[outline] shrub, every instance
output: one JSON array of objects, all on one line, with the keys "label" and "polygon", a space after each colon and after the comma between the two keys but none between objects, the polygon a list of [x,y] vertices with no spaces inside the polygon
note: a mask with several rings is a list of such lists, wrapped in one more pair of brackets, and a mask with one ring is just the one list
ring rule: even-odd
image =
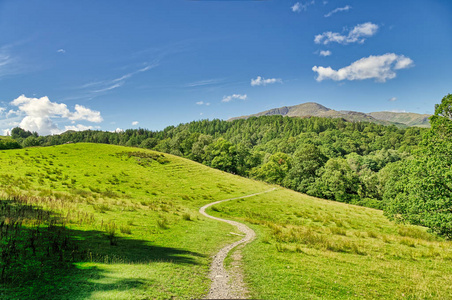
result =
[{"label": "shrub", "polygon": [[128,226],[120,226],[120,232],[124,234],[129,234],[129,236],[132,232],[130,227]]},{"label": "shrub", "polygon": [[113,222],[111,222],[105,225],[106,236],[110,242],[110,245],[114,246],[117,245],[116,232],[116,224]]},{"label": "shrub", "polygon": [[161,229],[166,229],[170,228],[168,226],[168,220],[164,217],[160,217],[162,218],[157,219],[157,226]]}]

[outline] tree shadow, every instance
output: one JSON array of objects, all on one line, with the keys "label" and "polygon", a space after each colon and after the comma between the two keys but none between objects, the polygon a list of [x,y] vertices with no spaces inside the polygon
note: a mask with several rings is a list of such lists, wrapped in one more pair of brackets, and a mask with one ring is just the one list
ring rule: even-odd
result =
[{"label": "tree shadow", "polygon": [[87,298],[95,292],[104,291],[122,291],[133,289],[145,291],[154,282],[147,278],[135,278],[127,279],[111,277],[108,271],[98,268],[95,263],[110,264],[151,264],[157,262],[166,262],[179,265],[200,265],[199,259],[206,256],[202,254],[178,248],[163,247],[155,245],[148,241],[124,237],[115,237],[115,245],[111,245],[104,231],[94,230],[85,231],[72,229],[65,226],[61,216],[50,211],[34,207],[26,201],[16,200],[0,200],[0,299],[58,299]]}]

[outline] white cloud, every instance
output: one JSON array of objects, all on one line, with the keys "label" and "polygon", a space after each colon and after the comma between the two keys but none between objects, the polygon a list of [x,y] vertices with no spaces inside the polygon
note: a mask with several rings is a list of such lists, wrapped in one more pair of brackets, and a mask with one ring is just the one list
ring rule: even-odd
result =
[{"label": "white cloud", "polygon": [[299,2],[298,2],[294,4],[291,8],[293,12],[301,12],[301,6]]},{"label": "white cloud", "polygon": [[2,113],[6,111],[6,108],[2,107],[0,107],[0,115],[4,114]]},{"label": "white cloud", "polygon": [[346,44],[358,42],[359,43],[363,43],[365,40],[365,38],[375,35],[378,30],[379,26],[370,22],[365,23],[356,25],[354,28],[349,31],[347,35],[343,35],[339,33],[329,31],[315,36],[314,42],[317,44],[322,44],[326,45],[326,44],[334,42],[346,45]]},{"label": "white cloud", "polygon": [[388,101],[393,102],[397,100],[397,98],[395,97],[391,97],[393,98],[388,99]]},{"label": "white cloud", "polygon": [[16,116],[20,115],[20,111],[15,111],[10,109],[6,114],[6,118],[8,118],[13,115],[17,115]]},{"label": "white cloud", "polygon": [[138,125],[140,123],[137,121],[133,121],[132,124],[134,126]]},{"label": "white cloud", "polygon": [[91,91],[93,92],[91,93],[101,93],[107,91],[112,90],[116,88],[121,87],[124,83],[125,82],[120,82],[115,84],[99,89]]},{"label": "white cloud", "polygon": [[347,6],[341,8],[341,7],[335,9],[329,12],[329,13],[324,15],[324,17],[329,17],[334,14],[338,12],[345,11],[347,11],[351,9],[352,7],[348,5],[345,5]]},{"label": "white cloud", "polygon": [[247,99],[247,95],[246,94],[240,95],[242,94],[235,94],[228,96],[224,96],[222,100],[222,102],[229,102],[233,100],[234,99],[245,100]]},{"label": "white cloud", "polygon": [[119,77],[109,80],[97,81],[86,83],[79,88],[86,89],[90,89],[87,93],[96,94],[106,92],[120,87],[124,85],[126,81],[135,75],[140,73],[145,72],[158,66],[157,62],[146,66],[133,72],[127,73]]},{"label": "white cloud", "polygon": [[124,130],[120,128],[116,128],[113,132],[117,133],[124,132]]},{"label": "white cloud", "polygon": [[67,52],[63,49],[59,49],[58,48],[57,53],[63,53],[63,54]]},{"label": "white cloud", "polygon": [[321,50],[319,54],[321,56],[329,56],[333,53],[329,50],[325,50],[327,51]]},{"label": "white cloud", "polygon": [[282,83],[282,80],[278,78],[271,78],[267,79],[260,77],[262,76],[257,76],[257,78],[255,79],[251,79],[251,86],[259,86],[263,85],[264,86],[268,84],[272,84],[277,83],[277,82]]},{"label": "white cloud", "polygon": [[74,120],[72,121],[81,120],[85,120],[90,122],[99,123],[103,121],[99,111],[94,111],[90,109],[80,105],[76,104],[75,107],[75,112],[70,114],[68,117],[69,120]]},{"label": "white cloud", "polygon": [[222,79],[206,79],[208,80],[203,80],[189,83],[184,86],[187,87],[196,87],[201,86],[212,85],[220,83],[224,80]]},{"label": "white cloud", "polygon": [[394,109],[396,110],[391,110],[388,112],[401,113],[405,113],[408,111],[404,110],[400,110]]},{"label": "white cloud", "polygon": [[208,106],[211,104],[209,102],[199,101],[195,103],[198,105],[204,105]]},{"label": "white cloud", "polygon": [[17,59],[10,55],[8,51],[8,47],[5,46],[0,48],[0,77],[20,73],[20,67],[18,66]]},{"label": "white cloud", "polygon": [[80,124],[78,124],[74,126],[65,126],[64,132],[65,131],[71,130],[74,131],[83,131],[93,129],[93,126],[87,126]]},{"label": "white cloud", "polygon": [[[26,130],[38,132],[41,135],[57,134],[62,132],[54,121],[55,118],[64,121],[84,121],[99,123],[103,121],[100,112],[92,110],[83,106],[76,104],[74,112],[71,112],[68,108],[66,104],[62,103],[51,102],[48,97],[34,98],[29,98],[23,95],[21,95],[10,103],[12,105],[18,107],[18,111],[9,111],[21,116],[25,115],[18,126]],[[74,126],[70,126],[70,128],[83,128],[84,125],[79,124]]]},{"label": "white cloud", "polygon": [[316,1],[311,1],[303,4],[302,2],[296,2],[291,8],[291,9],[293,12],[297,12],[306,11],[308,7],[309,6],[314,4],[315,2]]},{"label": "white cloud", "polygon": [[395,78],[396,74],[395,70],[402,69],[414,66],[413,61],[409,58],[402,55],[397,55],[393,53],[388,53],[380,56],[372,56],[366,57],[354,62],[350,65],[336,71],[330,67],[313,66],[312,70],[318,73],[316,80],[321,81],[327,79],[331,79],[335,81],[348,80],[355,80],[374,79],[379,82],[385,82],[386,80]]}]

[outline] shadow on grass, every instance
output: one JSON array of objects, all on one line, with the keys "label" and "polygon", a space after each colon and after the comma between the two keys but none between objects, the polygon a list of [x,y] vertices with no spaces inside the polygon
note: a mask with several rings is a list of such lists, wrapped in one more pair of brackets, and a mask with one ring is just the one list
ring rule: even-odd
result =
[{"label": "shadow on grass", "polygon": [[113,264],[150,264],[158,262],[166,262],[174,264],[199,264],[199,259],[205,255],[181,249],[164,247],[153,245],[148,241],[129,238],[115,237],[116,246],[112,246],[104,232],[96,230],[86,231],[70,229],[64,226],[61,218],[54,213],[34,207],[23,200],[0,200],[0,299],[75,299],[88,298],[95,292],[136,290],[145,292],[153,284],[152,280],[144,278],[122,279],[110,277],[107,271],[96,267],[94,263]]}]

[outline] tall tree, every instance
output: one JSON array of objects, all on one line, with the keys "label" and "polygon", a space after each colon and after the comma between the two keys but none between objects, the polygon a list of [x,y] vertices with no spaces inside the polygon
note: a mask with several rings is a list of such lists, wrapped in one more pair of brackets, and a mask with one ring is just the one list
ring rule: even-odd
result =
[{"label": "tall tree", "polygon": [[452,95],[448,94],[442,100],[441,104],[435,106],[435,114],[430,118],[431,130],[426,133],[418,151],[415,152],[413,159],[402,162],[397,174],[388,181],[384,198],[387,203],[385,210],[385,214],[394,219],[428,227],[434,232],[452,239],[452,120]]}]

